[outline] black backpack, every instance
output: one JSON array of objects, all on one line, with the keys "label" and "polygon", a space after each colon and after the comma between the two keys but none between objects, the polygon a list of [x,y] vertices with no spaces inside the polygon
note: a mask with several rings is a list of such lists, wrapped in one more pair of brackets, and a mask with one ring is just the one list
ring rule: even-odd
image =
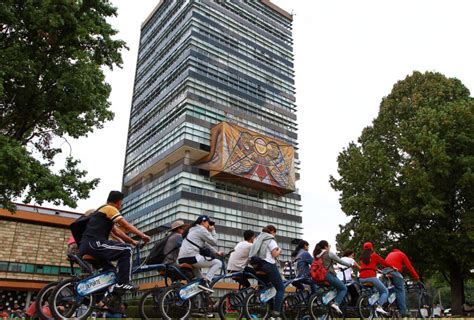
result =
[{"label": "black backpack", "polygon": [[87,225],[92,215],[93,215],[99,210],[103,207],[105,207],[105,205],[100,207],[93,213],[87,216],[84,215],[80,217],[73,222],[71,223],[69,227],[74,238],[78,246],[80,245],[80,242],[85,231],[87,227]]},{"label": "black backpack", "polygon": [[180,248],[177,246],[169,251],[169,252],[164,253],[165,246],[172,233],[171,233],[157,242],[151,250],[149,255],[145,262],[148,264],[161,264],[170,253]]},{"label": "black backpack", "polygon": [[87,225],[90,219],[92,214],[87,216],[82,216],[77,219],[73,222],[71,223],[69,227],[74,238],[78,246],[80,245],[80,242],[82,238],[82,236],[85,231],[87,227]]}]

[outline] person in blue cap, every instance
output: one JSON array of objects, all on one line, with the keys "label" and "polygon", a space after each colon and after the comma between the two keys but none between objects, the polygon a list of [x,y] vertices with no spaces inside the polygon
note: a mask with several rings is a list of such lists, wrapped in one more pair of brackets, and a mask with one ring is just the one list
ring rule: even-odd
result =
[{"label": "person in blue cap", "polygon": [[195,268],[199,270],[201,267],[209,268],[206,274],[203,276],[204,280],[201,289],[205,290],[212,293],[213,291],[210,284],[215,274],[221,266],[221,262],[214,257],[217,255],[223,256],[223,252],[216,250],[218,238],[215,229],[215,222],[211,220],[209,216],[205,215],[201,215],[197,219],[183,235],[183,242],[178,255],[178,260],[179,264],[185,263],[190,264]]}]

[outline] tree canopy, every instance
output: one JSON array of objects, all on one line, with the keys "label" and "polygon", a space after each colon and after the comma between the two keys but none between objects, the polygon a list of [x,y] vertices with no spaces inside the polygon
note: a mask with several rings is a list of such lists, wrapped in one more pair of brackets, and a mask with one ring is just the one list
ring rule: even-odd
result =
[{"label": "tree canopy", "polygon": [[469,91],[459,80],[431,72],[416,72],[394,85],[391,93],[382,100],[378,116],[371,125],[365,128],[357,142],[352,142],[338,156],[338,177],[330,176],[332,188],[341,192],[340,201],[342,209],[351,220],[341,227],[341,233],[337,236],[338,247],[360,248],[364,241],[373,241],[379,249],[397,247],[405,251],[421,274],[427,276],[440,272],[450,282],[455,310],[460,308],[464,295],[463,289],[465,281],[473,276],[470,270],[474,264],[474,225],[473,221],[474,187],[474,103]]},{"label": "tree canopy", "polygon": [[76,207],[76,200],[88,197],[89,191],[97,185],[99,179],[85,180],[87,172],[79,168],[79,161],[69,156],[62,169],[54,170],[55,161],[62,150],[54,145],[58,138],[86,136],[113,118],[108,99],[111,89],[106,82],[102,67],[120,66],[122,62],[120,52],[125,46],[125,42],[111,38],[117,33],[105,19],[116,15],[116,9],[106,0],[2,0],[0,4],[0,205],[13,211],[12,199],[19,197],[28,202],[34,200],[39,203],[46,201]]}]

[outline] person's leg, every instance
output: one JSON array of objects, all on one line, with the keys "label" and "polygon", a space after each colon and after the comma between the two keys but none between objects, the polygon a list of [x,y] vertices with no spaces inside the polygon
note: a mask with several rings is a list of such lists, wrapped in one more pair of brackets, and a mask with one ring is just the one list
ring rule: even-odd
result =
[{"label": "person's leg", "polygon": [[406,299],[404,283],[404,279],[402,275],[398,272],[392,272],[392,282],[394,286],[395,293],[396,293],[398,309],[399,309],[401,315],[406,315],[408,312],[406,304]]},{"label": "person's leg", "polygon": [[218,259],[208,260],[204,257],[200,255],[196,256],[197,263],[193,264],[194,269],[195,268],[200,268],[205,267],[209,268],[208,271],[204,277],[207,281],[211,282],[216,272],[218,271],[222,264]]},{"label": "person's leg", "polygon": [[387,300],[388,296],[388,290],[387,288],[378,278],[374,277],[375,278],[370,278],[372,283],[373,283],[377,290],[379,291],[380,295],[379,301],[378,301],[380,306],[383,306]]},{"label": "person's leg", "polygon": [[344,298],[347,293],[347,288],[341,280],[339,280],[336,276],[329,272],[327,272],[326,275],[326,279],[337,291],[337,295],[335,299],[335,302],[339,305],[341,304]]},{"label": "person's leg", "polygon": [[118,277],[117,282],[120,284],[129,284],[131,280],[132,250],[133,250],[131,245],[118,242],[110,240],[104,241],[96,241],[90,242],[91,252],[93,252],[92,256],[98,257],[98,259],[107,263],[110,263],[110,261],[117,261],[117,275]]},{"label": "person's leg", "polygon": [[265,262],[262,267],[262,271],[266,272],[269,280],[275,288],[277,292],[274,298],[273,311],[281,312],[282,308],[282,304],[285,290],[281,276],[278,270],[276,265],[271,263]]}]

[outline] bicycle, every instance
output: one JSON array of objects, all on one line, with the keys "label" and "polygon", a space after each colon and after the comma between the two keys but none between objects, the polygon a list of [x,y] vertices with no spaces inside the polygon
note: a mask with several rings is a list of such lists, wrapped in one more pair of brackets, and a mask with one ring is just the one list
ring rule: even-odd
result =
[{"label": "bicycle", "polygon": [[246,280],[253,279],[257,281],[257,283],[261,283],[261,281],[250,268],[246,267],[243,271],[230,273],[226,275],[236,282],[239,282],[239,289],[236,291],[232,291],[225,294],[220,298],[218,304],[217,308],[219,315],[221,319],[232,318],[240,319],[242,317],[243,303],[244,300],[249,291],[253,289],[251,286],[247,287],[242,286],[240,283],[241,280],[246,279]]},{"label": "bicycle", "polygon": [[[36,303],[36,315],[41,319],[47,320],[51,318],[51,314],[45,314],[43,310],[43,306],[48,302],[50,295],[54,289],[61,281],[56,281],[50,283],[46,285],[41,289],[37,295],[35,303]],[[88,274],[93,272],[94,268],[98,268],[96,262],[93,258],[89,256],[85,256],[85,259],[81,261],[81,264],[79,264],[80,270],[81,268],[81,273]],[[70,264],[70,271],[71,269],[70,277],[76,275],[74,265],[76,260],[72,260],[68,257]]]},{"label": "bicycle", "polygon": [[[210,302],[210,297],[209,293],[200,287],[205,286],[204,278],[198,278],[192,280],[185,284],[180,282],[176,282],[163,290],[157,300],[160,313],[163,319],[187,319],[192,313],[207,317],[211,313],[213,306]],[[223,279],[232,277],[234,274],[225,274],[225,263],[224,259],[228,257],[230,253],[223,257],[218,257],[222,262],[220,274],[214,277],[209,285],[212,288],[215,284]],[[192,265],[188,264],[180,264],[181,269],[187,269],[192,271]]]},{"label": "bicycle", "polygon": [[[291,293],[284,297],[282,305],[282,317],[285,319],[303,319],[309,317],[308,304],[309,306],[309,299],[312,293],[306,289],[302,290],[297,290],[293,293]],[[299,278],[294,278],[292,284],[299,282],[302,284],[306,283],[301,281],[307,279]]]},{"label": "bicycle", "polygon": [[377,311],[378,302],[380,295],[372,283],[368,282],[362,284],[362,291],[357,302],[357,306],[360,319],[387,318],[399,318],[399,313],[396,304],[396,294],[392,283],[390,273],[394,270],[383,270],[381,272],[385,280],[387,288],[389,292],[388,294],[387,303],[383,306],[387,313],[382,313]]},{"label": "bicycle", "polygon": [[[262,271],[256,271],[256,275],[260,280],[256,288],[252,288],[248,293],[243,302],[243,315],[248,319],[263,319],[267,318],[270,314],[270,309],[272,304],[272,300],[275,296],[277,292],[275,288],[266,278],[266,273]],[[284,280],[283,283],[285,289],[290,285],[297,281],[301,280],[301,277],[296,279]]]},{"label": "bicycle", "polygon": [[[115,291],[114,287],[117,282],[116,270],[105,270],[99,269],[95,271],[81,258],[74,254],[67,254],[72,264],[77,263],[86,273],[75,275],[72,278],[61,281],[55,286],[50,295],[49,302],[50,311],[55,319],[68,319],[73,317],[79,319],[85,319],[91,315],[94,310],[99,311],[103,311],[118,310],[122,300],[121,299],[122,293]],[[136,245],[136,264],[132,269],[132,273],[147,271],[158,270],[164,265],[140,266],[140,245]],[[99,301],[98,305],[95,301]]]},{"label": "bicycle", "polygon": [[[146,320],[151,319],[156,319],[162,317],[159,307],[159,297],[164,289],[160,287],[155,287],[144,292],[139,302],[138,308],[139,312],[141,318]],[[185,281],[190,282],[193,277],[193,273],[188,270],[179,268],[180,267],[173,264],[166,264],[162,265],[155,265],[143,266],[141,270],[146,271],[149,266],[154,270],[156,269],[160,275],[164,277],[165,287],[168,287],[168,280],[171,280],[172,283],[178,281]]]},{"label": "bicycle", "polygon": [[433,318],[432,309],[432,298],[426,289],[425,285],[420,281],[416,282],[410,281],[406,281],[405,286],[407,293],[414,292],[418,295],[417,298],[417,307],[416,311],[417,313],[416,317],[421,318]]}]

